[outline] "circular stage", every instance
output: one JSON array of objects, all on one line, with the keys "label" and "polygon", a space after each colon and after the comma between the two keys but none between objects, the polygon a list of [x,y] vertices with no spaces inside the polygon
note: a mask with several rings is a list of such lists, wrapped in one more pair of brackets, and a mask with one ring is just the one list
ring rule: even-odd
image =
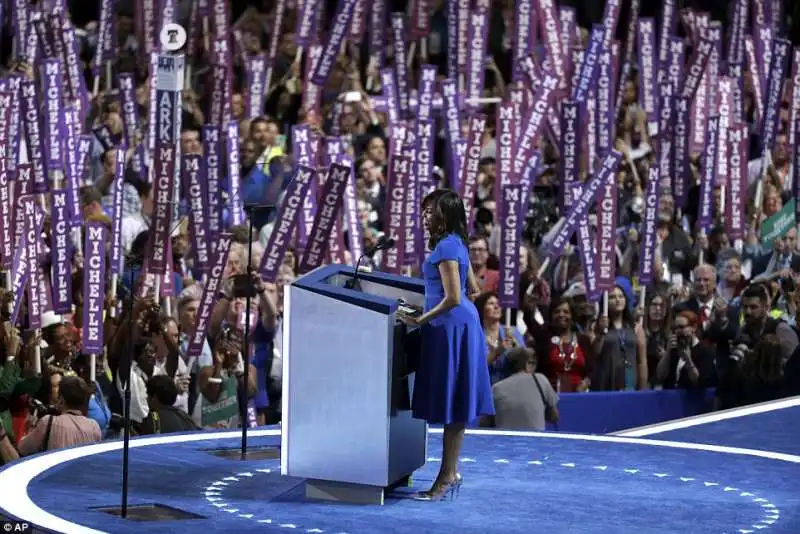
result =
[{"label": "circular stage", "polygon": [[280,476],[280,429],[272,428],[251,431],[250,448],[263,459],[233,460],[219,456],[219,448],[234,449],[239,445],[239,432],[172,435],[143,438],[131,441],[130,505],[163,505],[185,514],[185,518],[146,523],[121,519],[102,510],[120,505],[121,441],[52,452],[13,465],[0,472],[0,511],[45,529],[63,532],[139,532],[144,528],[190,533],[267,531],[343,534],[402,532],[417,533],[526,533],[536,530],[556,533],[675,532],[731,533],[787,533],[800,531],[800,456],[711,445],[606,436],[468,430],[460,468],[465,482],[455,501],[419,502],[407,498],[413,491],[428,488],[438,469],[442,431],[430,430],[428,464],[414,475],[413,488],[401,488],[382,506],[364,506],[312,501],[304,497],[303,480]]}]

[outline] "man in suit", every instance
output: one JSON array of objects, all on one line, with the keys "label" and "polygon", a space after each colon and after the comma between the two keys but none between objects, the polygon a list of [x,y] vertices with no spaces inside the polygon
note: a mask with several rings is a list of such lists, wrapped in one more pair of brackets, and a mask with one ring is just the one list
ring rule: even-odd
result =
[{"label": "man in suit", "polygon": [[796,228],[792,228],[786,235],[774,241],[772,251],[758,256],[753,260],[752,273],[752,277],[755,278],[785,270],[790,270],[796,273],[800,273],[800,254],[796,253],[797,232]]},{"label": "man in suit", "polygon": [[698,318],[698,337],[703,338],[703,332],[707,331],[712,317],[714,313],[715,299],[715,290],[717,282],[716,272],[713,266],[706,264],[700,264],[693,270],[694,276],[692,296],[687,300],[678,304],[675,308],[675,314],[685,310],[691,311],[697,314]]}]

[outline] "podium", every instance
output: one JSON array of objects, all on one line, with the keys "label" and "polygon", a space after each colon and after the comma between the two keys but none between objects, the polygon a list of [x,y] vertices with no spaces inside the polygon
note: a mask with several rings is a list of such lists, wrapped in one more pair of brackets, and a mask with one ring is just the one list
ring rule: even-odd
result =
[{"label": "podium", "polygon": [[358,273],[359,289],[346,288],[353,278],[354,268],[341,265],[327,265],[308,273],[284,289],[283,381],[281,452],[281,475],[306,478],[306,495],[310,498],[365,504],[383,504],[386,491],[407,483],[411,474],[426,462],[427,424],[412,417],[410,412],[414,372],[419,350],[420,329],[402,324],[396,318],[399,298],[416,307],[424,304],[423,281],[384,273]]}]

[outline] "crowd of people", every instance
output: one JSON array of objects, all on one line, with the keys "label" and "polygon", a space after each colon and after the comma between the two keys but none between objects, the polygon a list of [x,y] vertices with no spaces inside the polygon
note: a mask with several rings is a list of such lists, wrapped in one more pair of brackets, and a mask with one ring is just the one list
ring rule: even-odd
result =
[{"label": "crowd of people", "polygon": [[[658,156],[659,134],[650,128],[640,98],[640,73],[633,64],[619,96],[614,147],[625,156],[618,171],[616,286],[597,303],[589,298],[575,241],[554,261],[545,263],[540,247],[564,211],[560,205],[558,152],[545,135],[539,140],[542,164],[536,177],[519,250],[519,303],[507,313],[499,303],[499,225],[496,219],[498,174],[494,103],[480,108],[489,118],[482,143],[468,256],[482,292],[472,295],[483,325],[496,414],[479,424],[507,428],[544,428],[546,421],[557,421],[559,394],[656,389],[716,389],[715,409],[724,409],[800,393],[800,284],[800,246],[795,225],[769,243],[763,242],[758,226],[794,199],[792,152],[792,84],[787,77],[779,131],[768,162],[762,162],[757,128],[751,127],[751,188],[763,177],[763,205],[748,205],[749,231],[740,243],[728,238],[719,186],[714,197],[713,228],[707,232],[696,230],[701,158],[694,154],[687,202],[678,210],[669,190],[662,191],[657,214],[656,280],[643,294],[638,282],[638,258],[648,171]],[[171,234],[172,297],[140,297],[135,290],[147,261],[154,208],[154,186],[129,168],[124,177],[121,238],[126,263],[116,294],[108,294],[104,316],[104,354],[87,355],[81,348],[85,298],[82,251],[73,250],[72,313],[43,312],[40,329],[29,328],[22,312],[14,325],[7,310],[15,297],[10,288],[5,292],[0,340],[0,463],[50,449],[118,437],[123,423],[123,376],[130,374],[130,418],[133,435],[272,424],[280,422],[283,292],[298,276],[302,250],[295,244],[287,250],[274,280],[263,280],[257,268],[275,230],[275,210],[250,212],[254,224],[232,224],[230,194],[221,217],[233,240],[199,357],[186,354],[207,282],[197,270],[186,206],[182,204]],[[275,7],[263,11],[249,7],[234,23],[242,49],[234,60],[229,112],[239,125],[241,193],[244,204],[264,204],[277,185],[284,191],[296,167],[292,149],[292,126],[306,124],[323,137],[335,128],[355,166],[356,195],[363,250],[371,249],[387,231],[387,180],[391,124],[387,113],[377,110],[375,70],[360,60],[358,47],[348,48],[337,58],[323,91],[321,112],[303,108],[303,94],[309,82],[297,57],[295,10],[284,11],[284,24],[275,25]],[[78,194],[83,221],[112,225],[118,151],[96,140]],[[187,63],[195,67],[182,95],[181,155],[201,154],[210,97],[202,38]],[[509,27],[514,3],[502,2],[493,8],[483,97],[505,99],[511,85]],[[140,60],[131,14],[121,9],[117,16],[118,57],[113,70],[133,73],[139,123],[149,123],[150,98],[148,65]],[[271,85],[264,93],[262,115],[247,117],[246,101],[251,98],[242,58],[266,54],[275,28],[280,32]],[[422,63],[438,66],[440,82],[446,67],[445,2],[437,1],[432,16],[426,51],[410,61],[409,86],[415,87]],[[87,129],[103,126],[119,139],[125,124],[117,87],[93,96]],[[453,186],[451,163],[444,158],[444,133],[436,138],[434,180],[437,187]],[[99,24],[90,22],[82,31],[80,58],[88,75]],[[244,276],[253,290],[251,314],[246,313],[247,300],[234,291],[234,279]],[[756,104],[751,80],[745,91],[746,118],[754,124]],[[11,61],[5,74],[20,72],[37,79],[35,68]],[[50,215],[46,213],[43,240],[50,247]],[[250,339],[244,344],[244,320],[251,317]],[[374,270],[381,268],[380,252],[369,262]],[[579,28],[580,43],[587,45],[589,32]],[[125,166],[131,166],[134,149],[128,146]],[[178,11],[178,20],[192,16],[188,9]],[[461,127],[466,137],[469,127],[464,113]],[[419,275],[419,266],[411,265],[408,274]],[[584,162],[581,179],[591,175]]]}]

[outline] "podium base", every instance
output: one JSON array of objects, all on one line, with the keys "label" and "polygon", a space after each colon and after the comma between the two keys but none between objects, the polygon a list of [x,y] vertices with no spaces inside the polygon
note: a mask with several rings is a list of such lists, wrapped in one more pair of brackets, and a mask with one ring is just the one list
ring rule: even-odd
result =
[{"label": "podium base", "polygon": [[409,485],[411,475],[404,477],[388,488],[358,484],[318,480],[307,480],[306,485],[306,497],[312,499],[359,504],[376,505],[383,506],[386,494],[396,488]]}]

